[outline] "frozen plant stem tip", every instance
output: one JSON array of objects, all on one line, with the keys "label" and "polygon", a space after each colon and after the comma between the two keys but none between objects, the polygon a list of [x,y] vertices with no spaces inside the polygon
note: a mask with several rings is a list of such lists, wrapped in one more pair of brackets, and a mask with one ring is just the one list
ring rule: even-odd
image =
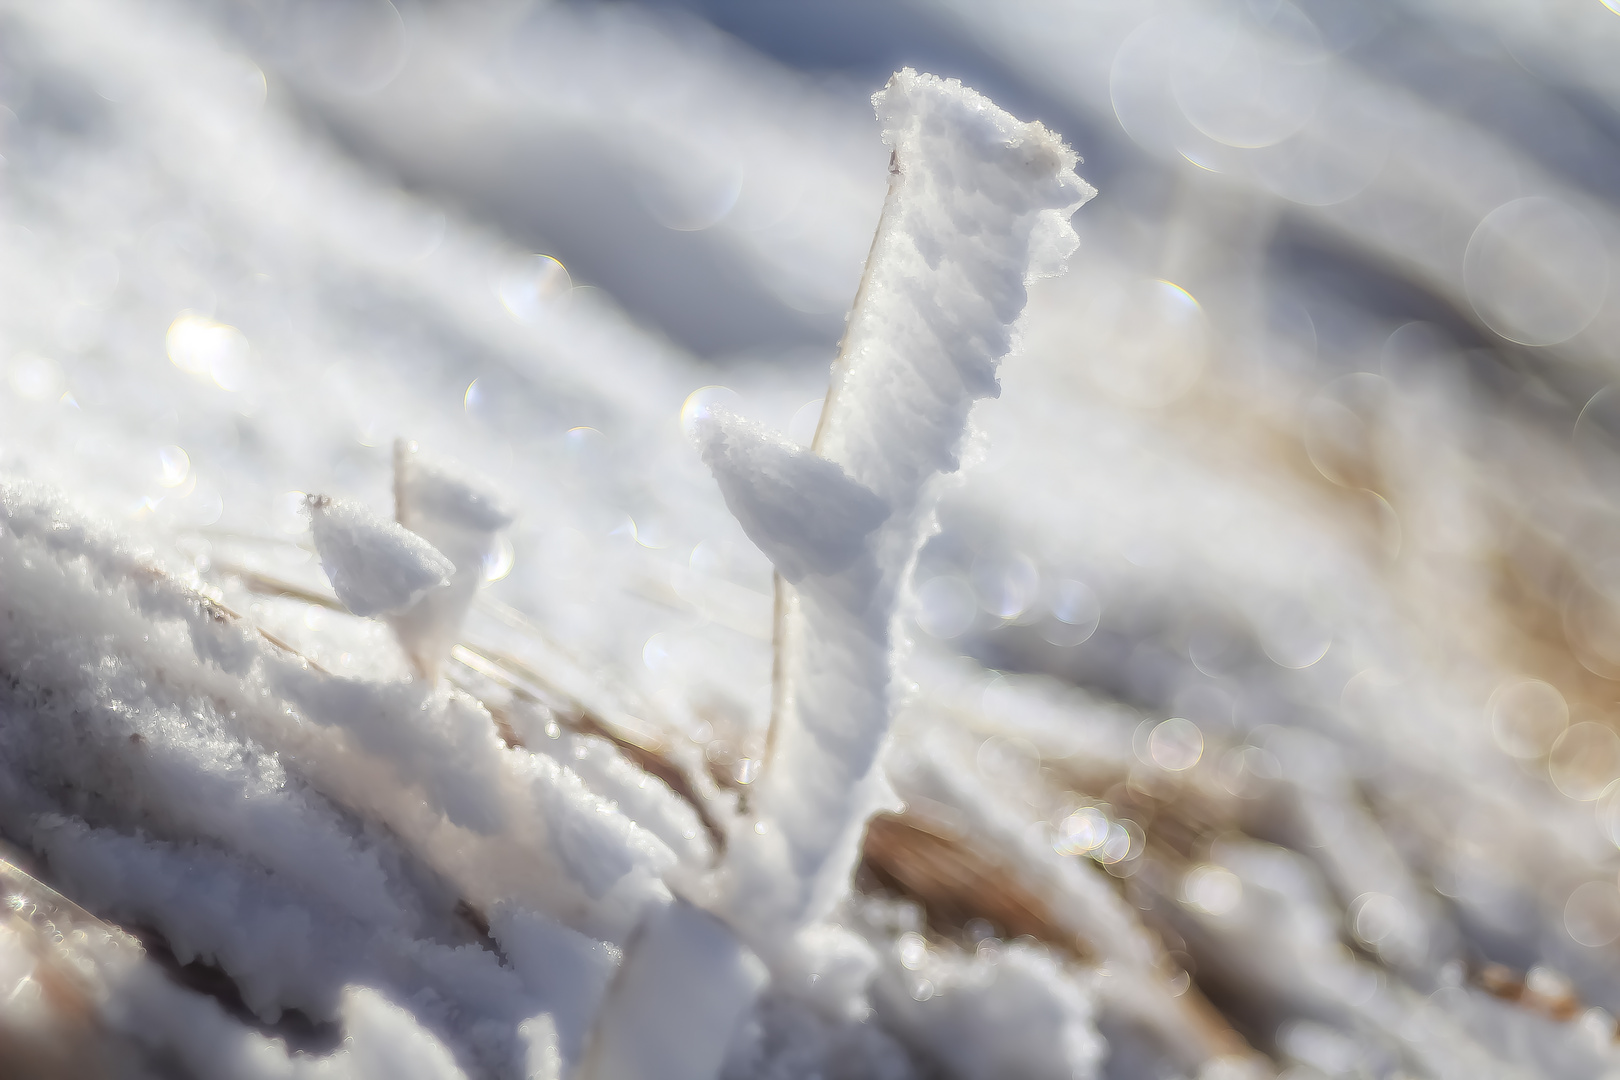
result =
[{"label": "frozen plant stem tip", "polygon": [[359,505],[314,495],[306,503],[317,552],[339,598],[354,615],[387,619],[417,675],[432,682],[454,643],[499,541],[499,535],[513,520],[511,512],[480,483],[453,469],[423,457],[414,443],[399,439],[394,449],[396,522],[386,522]]},{"label": "frozen plant stem tip", "polygon": [[446,587],[430,591],[391,620],[395,633],[419,674],[432,680],[450,652],[485,574],[486,564],[495,552],[501,532],[513,522],[513,515],[504,502],[477,480],[459,470],[422,455],[416,443],[401,439],[394,446],[396,520],[399,525],[427,541],[452,564]]},{"label": "frozen plant stem tip", "polygon": [[826,917],[846,893],[866,820],[888,798],[876,762],[890,725],[900,601],[921,544],[932,529],[941,478],[956,472],[972,406],[978,399],[998,395],[997,366],[1012,348],[1031,278],[1058,273],[1078,242],[1068,217],[1096,192],[1074,173],[1078,156],[1039,123],[1022,123],[961,83],[905,70],[873,99],[892,153],[889,192],[831,380],[824,416],[810,451],[719,410],[699,419],[694,431],[731,511],[778,569],[777,682],[772,744],[755,800],[761,826],[737,831],[726,864],[729,918],[757,943],[781,941]]},{"label": "frozen plant stem tip", "polygon": [[380,519],[361,506],[314,494],[307,499],[313,539],[323,567],[340,601],[354,614],[365,617],[389,615],[406,610],[431,591],[447,585],[456,567],[427,541],[399,525]]}]

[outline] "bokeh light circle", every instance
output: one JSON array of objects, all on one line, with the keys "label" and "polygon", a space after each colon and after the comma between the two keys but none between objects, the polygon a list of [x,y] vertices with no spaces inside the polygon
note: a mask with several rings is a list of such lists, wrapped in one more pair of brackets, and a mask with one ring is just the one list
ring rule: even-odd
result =
[{"label": "bokeh light circle", "polygon": [[1620,777],[1620,737],[1607,725],[1593,721],[1583,721],[1570,726],[1553,742],[1548,761],[1548,769],[1555,786],[1568,797],[1582,801],[1596,801],[1612,781]]},{"label": "bokeh light circle", "polygon": [[1578,886],[1567,900],[1564,913],[1564,925],[1571,938],[1579,944],[1592,948],[1605,946],[1620,938],[1620,890],[1613,881],[1591,881]]},{"label": "bokeh light circle", "polygon": [[1148,740],[1148,748],[1151,758],[1156,765],[1169,771],[1179,772],[1190,768],[1201,759],[1204,748],[1203,734],[1196,725],[1187,719],[1176,717],[1165,720],[1153,729]]},{"label": "bokeh light circle", "polygon": [[1239,148],[1257,148],[1273,145],[1299,131],[1311,120],[1321,98],[1325,76],[1322,62],[1326,55],[1320,36],[1311,20],[1291,4],[1277,2],[1263,20],[1255,17],[1253,6],[1234,17],[1197,16],[1181,27],[1169,82],[1176,102],[1191,125],[1218,143]]},{"label": "bokeh light circle", "polygon": [[1487,707],[1493,739],[1502,750],[1515,758],[1533,760],[1545,756],[1568,725],[1569,709],[1563,696],[1554,686],[1539,680],[1527,679],[1503,684],[1494,692]]},{"label": "bokeh light circle", "polygon": [[1182,880],[1181,897],[1185,904],[1207,915],[1220,916],[1233,912],[1242,901],[1243,889],[1241,880],[1227,868],[1209,864],[1201,864],[1191,869]]},{"label": "bokeh light circle", "polygon": [[1502,204],[1485,217],[1474,231],[1464,255],[1463,276],[1467,296],[1479,317],[1494,331],[1510,341],[1533,346],[1553,345],[1571,338],[1590,323],[1602,307],[1608,293],[1609,259],[1592,221],[1560,200],[1534,195]]}]

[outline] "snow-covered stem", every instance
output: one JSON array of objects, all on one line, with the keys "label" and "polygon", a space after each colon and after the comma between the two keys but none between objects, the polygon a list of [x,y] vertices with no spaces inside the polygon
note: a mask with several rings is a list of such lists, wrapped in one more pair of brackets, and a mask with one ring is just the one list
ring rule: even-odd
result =
[{"label": "snow-covered stem", "polygon": [[415,603],[389,619],[400,642],[420,676],[434,679],[460,634],[462,623],[484,578],[487,562],[495,552],[500,533],[513,522],[513,513],[485,485],[461,471],[425,457],[414,442],[401,439],[395,442],[393,457],[396,518],[399,525],[427,541],[453,565],[445,587],[425,592]]},{"label": "snow-covered stem", "polygon": [[734,514],[778,569],[777,686],[770,753],[754,802],[761,824],[735,838],[728,857],[732,916],[762,938],[793,931],[823,917],[845,894],[866,819],[889,798],[874,766],[891,722],[900,599],[922,541],[933,527],[940,477],[956,472],[973,403],[997,394],[996,366],[1012,349],[1030,278],[1058,271],[1077,242],[1067,217],[1095,192],[1074,174],[1077,156],[1039,123],[1021,123],[960,83],[905,70],[873,99],[892,153],[889,193],[838,360],[813,450],[807,451],[740,419],[716,411],[698,423],[703,452]]}]

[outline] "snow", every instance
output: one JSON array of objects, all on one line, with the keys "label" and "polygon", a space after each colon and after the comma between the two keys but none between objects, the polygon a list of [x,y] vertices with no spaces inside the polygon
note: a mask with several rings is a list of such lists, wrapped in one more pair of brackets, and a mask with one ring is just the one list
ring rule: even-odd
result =
[{"label": "snow", "polygon": [[[1617,305],[1600,288],[1620,222],[1602,184],[1620,158],[1594,113],[1620,102],[1611,74],[1620,25],[1599,5],[1228,5],[910,4],[903,20],[857,5],[811,5],[758,17],[693,5],[304,5],[297,20],[210,0],[0,3],[0,841],[1,1072],[272,1077],[684,1075],[758,1077],[1423,1075],[1600,1077],[1614,1073],[1620,804],[1604,762],[1573,747],[1614,723],[1612,376]],[[904,72],[867,107],[882,55],[922,56],[1049,126],[1024,125],[958,85]],[[1484,221],[1545,259],[1482,267],[1468,242]],[[1529,303],[1548,313],[1532,349],[1503,344],[1489,328]],[[1067,222],[1088,192],[1057,132],[1081,148],[1102,196]],[[1495,211],[1529,197],[1578,235]],[[312,538],[305,492],[329,494]],[[1528,679],[1549,708],[1519,716]]]},{"label": "snow", "polygon": [[1073,174],[1077,156],[1039,124],[1022,124],[960,83],[906,70],[873,100],[893,155],[890,195],[834,373],[815,448],[878,493],[902,516],[895,530],[916,530],[926,483],[934,474],[955,472],[972,402],[998,393],[995,369],[1011,347],[1030,279],[1057,272],[1078,242],[1068,219],[1096,191]]},{"label": "snow", "polygon": [[713,470],[727,505],[749,536],[787,581],[797,583],[811,575],[826,577],[845,571],[865,553],[871,534],[885,521],[891,509],[873,492],[850,478],[838,465],[756,424],[739,418],[717,407],[694,422],[705,463]]},{"label": "snow", "polygon": [[[549,758],[513,755],[498,744],[487,712],[459,692],[407,683],[368,684],[319,671],[36,490],[0,489],[0,540],[10,627],[0,648],[14,677],[3,706],[53,720],[6,727],[5,827],[48,859],[64,884],[115,917],[157,929],[183,964],[197,958],[229,973],[248,1008],[272,1022],[288,1007],[318,1018],[342,1017],[343,986],[358,977],[436,1002],[426,1013],[466,1037],[493,1015],[539,1014],[518,977],[470,939],[454,898],[475,895],[481,907],[503,899],[623,940],[646,904],[668,902],[656,878],[675,861],[669,850]],[[479,1052],[491,1068],[513,1037],[509,1030]],[[64,792],[72,818],[39,811]],[[133,834],[94,824],[130,821]],[[382,835],[355,827],[363,819],[384,827]],[[141,625],[118,645],[119,626]]]},{"label": "snow", "polygon": [[801,450],[717,409],[696,423],[703,452],[733,513],[791,587],[778,596],[779,705],[773,720],[773,747],[757,789],[761,828],[734,839],[728,857],[734,890],[730,910],[767,949],[826,917],[845,895],[867,816],[885,803],[882,777],[872,769],[889,729],[901,591],[932,522],[938,475],[955,472],[974,400],[995,393],[995,368],[1011,348],[1031,278],[1056,271],[1077,242],[1067,217],[1095,191],[1073,174],[1077,156],[1039,124],[1022,124],[961,83],[905,70],[873,99],[892,156],[890,189],[811,451]]},{"label": "snow", "polygon": [[424,456],[415,443],[398,440],[394,449],[394,487],[397,519],[402,527],[433,544],[448,559],[450,575],[446,588],[424,593],[408,610],[396,609],[392,625],[418,671],[435,676],[461,632],[463,621],[495,552],[499,533],[513,522],[513,515],[500,498],[464,471]]},{"label": "snow", "polygon": [[415,532],[380,519],[359,505],[313,495],[308,502],[313,540],[325,571],[338,597],[352,613],[362,616],[392,615],[410,607],[430,591],[449,585],[455,565]]},{"label": "snow", "polygon": [[580,1075],[589,1078],[635,1080],[705,1080],[718,1076],[733,1032],[769,976],[761,963],[720,919],[678,899],[649,918],[627,950],[627,959],[601,1008],[592,1048]]},{"label": "snow", "polygon": [[1095,1071],[1102,1047],[1094,1029],[1091,1002],[1086,994],[1065,979],[1059,965],[1039,950],[1011,943],[990,963],[970,963],[968,957],[929,953],[920,962],[911,957],[890,967],[877,982],[876,993],[884,1017],[917,1042],[931,1046],[949,1076],[962,1078],[1011,1075],[1058,1080]]}]

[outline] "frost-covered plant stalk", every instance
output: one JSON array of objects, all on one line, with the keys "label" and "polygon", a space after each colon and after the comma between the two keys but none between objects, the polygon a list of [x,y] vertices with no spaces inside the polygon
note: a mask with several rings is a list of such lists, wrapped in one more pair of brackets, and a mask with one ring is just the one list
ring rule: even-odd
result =
[{"label": "frost-covered plant stalk", "polygon": [[452,650],[503,529],[512,523],[512,515],[485,486],[458,471],[424,458],[415,443],[400,439],[394,446],[394,482],[397,523],[384,521],[361,506],[321,496],[311,496],[307,503],[315,545],[338,598],[355,615],[387,619],[416,674],[432,683]]},{"label": "frost-covered plant stalk", "polygon": [[495,495],[477,481],[448,466],[422,456],[415,442],[397,440],[394,449],[396,519],[401,526],[427,541],[447,558],[453,569],[444,588],[427,591],[414,604],[390,618],[398,639],[420,674],[432,679],[450,652],[485,573],[486,563],[495,552],[500,532],[513,522],[513,514]]},{"label": "frost-covered plant stalk", "polygon": [[759,825],[733,836],[726,863],[729,916],[767,951],[828,915],[846,893],[868,816],[891,799],[875,766],[893,715],[902,598],[921,543],[932,529],[941,479],[957,471],[973,404],[998,393],[997,366],[1011,349],[1031,278],[1058,272],[1078,241],[1067,219],[1095,191],[1075,174],[1076,155],[1041,124],[1020,122],[962,84],[907,69],[873,99],[892,153],[889,191],[812,449],[804,449],[757,425],[716,409],[696,420],[697,438],[731,511],[779,571],[777,689],[772,745],[755,797]]},{"label": "frost-covered plant stalk", "polygon": [[888,800],[875,761],[890,726],[899,602],[922,540],[932,526],[939,476],[955,472],[972,403],[996,392],[995,367],[1011,347],[1031,274],[1056,271],[1076,243],[1066,218],[1093,191],[1072,172],[1077,156],[1040,125],[1020,123],[962,85],[907,70],[874,99],[893,157],[889,195],[838,362],[821,430],[811,451],[720,409],[697,415],[693,432],[730,508],[779,573],[775,740],[758,793],[757,821],[734,830],[711,899],[724,922],[713,922],[683,901],[649,913],[599,1016],[588,1078],[712,1078],[731,1029],[761,986],[756,963],[731,930],[761,953],[785,988],[802,990],[807,972],[817,995],[836,1008],[858,1007],[869,968],[861,946],[824,923],[847,891],[862,831],[871,812]]}]

